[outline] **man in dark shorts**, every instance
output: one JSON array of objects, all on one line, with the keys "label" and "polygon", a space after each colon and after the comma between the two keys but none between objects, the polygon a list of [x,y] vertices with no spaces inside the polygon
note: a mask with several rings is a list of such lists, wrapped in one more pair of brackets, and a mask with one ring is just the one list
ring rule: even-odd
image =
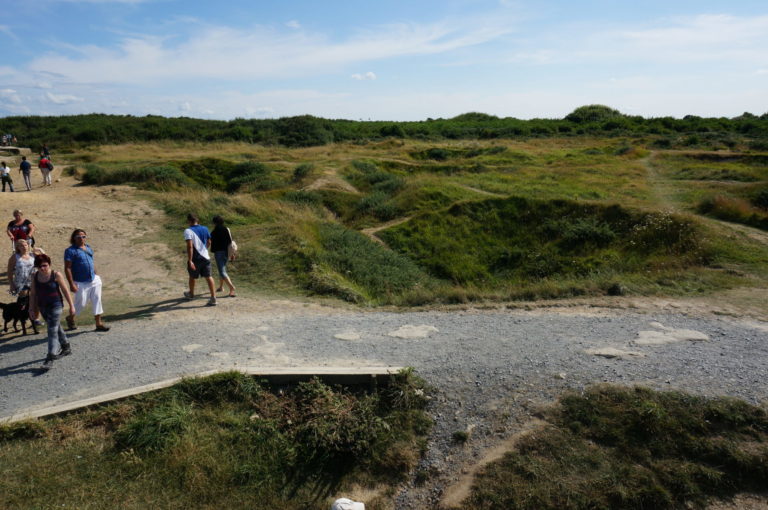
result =
[{"label": "man in dark shorts", "polygon": [[214,285],[214,281],[211,275],[211,264],[209,251],[211,243],[210,231],[204,226],[199,224],[199,220],[197,216],[191,213],[186,217],[190,227],[184,230],[184,235],[188,260],[187,263],[187,268],[189,275],[189,291],[184,291],[184,297],[189,300],[193,299],[195,295],[194,291],[197,278],[201,277],[205,278],[209,288],[210,296],[207,306],[213,306],[217,305]]}]

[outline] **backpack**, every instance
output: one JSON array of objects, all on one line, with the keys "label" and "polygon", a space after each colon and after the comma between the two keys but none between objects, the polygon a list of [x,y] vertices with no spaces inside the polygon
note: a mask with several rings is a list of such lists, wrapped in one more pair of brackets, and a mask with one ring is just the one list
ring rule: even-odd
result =
[{"label": "backpack", "polygon": [[46,165],[49,170],[49,171],[53,171],[54,167],[54,166],[50,160],[49,160]]}]

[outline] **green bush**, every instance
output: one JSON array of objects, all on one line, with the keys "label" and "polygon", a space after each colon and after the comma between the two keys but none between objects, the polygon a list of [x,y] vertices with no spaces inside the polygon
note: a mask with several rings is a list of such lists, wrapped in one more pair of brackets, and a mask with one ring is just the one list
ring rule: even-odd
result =
[{"label": "green bush", "polygon": [[336,224],[321,224],[318,233],[322,249],[318,252],[305,254],[316,276],[320,275],[321,268],[325,268],[325,276],[310,280],[310,289],[325,294],[335,294],[347,300],[366,300],[383,299],[398,295],[416,286],[426,284],[426,277],[411,261],[404,257],[384,248],[358,232],[348,230]]},{"label": "green bush", "polygon": [[310,172],[314,169],[314,165],[310,163],[302,163],[294,169],[292,178],[292,182],[297,183],[301,181],[310,174]]},{"label": "green bush", "polygon": [[619,207],[559,200],[544,201],[513,197],[456,204],[444,210],[426,213],[379,233],[389,246],[412,259],[432,275],[463,285],[496,285],[503,281],[530,281],[540,278],[572,275],[583,276],[599,272],[629,272],[642,270],[651,264],[678,267],[703,264],[706,259],[706,252],[699,243],[695,226],[688,220],[671,215],[639,212]]},{"label": "green bush", "polygon": [[547,414],[547,426],[518,440],[514,451],[484,468],[475,481],[471,496],[464,503],[464,507],[498,509],[516,508],[525,509],[648,509],[705,508],[710,497],[727,498],[741,492],[750,492],[768,485],[765,445],[768,441],[768,417],[765,410],[734,399],[709,399],[675,392],[661,393],[642,388],[626,388],[601,386],[561,398],[558,407]]},{"label": "green bush", "polygon": [[114,170],[107,170],[97,165],[91,164],[86,164],[83,176],[83,183],[92,185],[133,184],[140,187],[148,187],[153,189],[160,188],[186,186],[195,186],[196,184],[180,170],[173,166],[120,167]]}]

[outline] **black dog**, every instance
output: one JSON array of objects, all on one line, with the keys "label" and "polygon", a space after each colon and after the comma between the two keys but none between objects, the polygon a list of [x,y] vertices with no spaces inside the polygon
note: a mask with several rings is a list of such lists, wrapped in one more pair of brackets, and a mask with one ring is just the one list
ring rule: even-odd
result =
[{"label": "black dog", "polygon": [[[8,332],[8,323],[13,320],[14,331],[18,331],[17,323],[21,320],[23,335],[27,335],[26,326],[26,321],[29,320],[29,309],[28,311],[29,298],[28,294],[24,295],[20,295],[15,303],[10,303],[6,304],[0,303],[0,308],[1,308],[4,321],[4,327],[3,332]],[[33,321],[30,321],[35,334],[39,333],[37,327]]]}]

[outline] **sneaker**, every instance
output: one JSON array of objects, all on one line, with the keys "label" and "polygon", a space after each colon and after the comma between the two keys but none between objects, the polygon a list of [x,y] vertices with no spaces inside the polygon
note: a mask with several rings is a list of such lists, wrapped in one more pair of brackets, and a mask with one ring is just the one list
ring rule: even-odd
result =
[{"label": "sneaker", "polygon": [[97,325],[95,328],[95,331],[102,332],[106,332],[110,330],[110,327],[102,324],[101,325]]},{"label": "sneaker", "polygon": [[50,370],[53,366],[53,361],[58,357],[49,353],[40,368],[41,370],[46,371]]},{"label": "sneaker", "polygon": [[61,357],[69,355],[72,353],[71,348],[71,344],[69,343],[62,343],[61,346],[61,351],[57,357]]},{"label": "sneaker", "polygon": [[207,306],[215,306],[217,305],[217,301],[216,298],[210,298],[206,305]]},{"label": "sneaker", "polygon": [[69,315],[65,317],[67,325],[67,326],[69,330],[75,330],[78,328],[77,327],[74,316]]},{"label": "sneaker", "polygon": [[188,291],[184,291],[183,295],[186,300],[190,300],[194,299],[194,295],[190,292]]}]

